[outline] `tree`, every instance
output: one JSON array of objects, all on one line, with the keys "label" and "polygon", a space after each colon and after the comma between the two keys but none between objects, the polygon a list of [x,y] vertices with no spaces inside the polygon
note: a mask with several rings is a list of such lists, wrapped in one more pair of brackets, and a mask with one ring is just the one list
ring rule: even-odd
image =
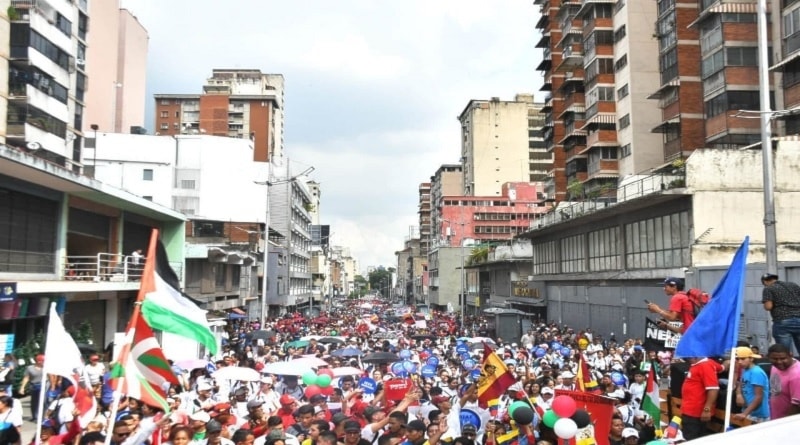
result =
[{"label": "tree", "polygon": [[369,284],[371,290],[380,292],[385,295],[388,291],[388,290],[392,285],[392,272],[388,269],[381,267],[377,267],[374,271],[370,272],[369,277]]}]

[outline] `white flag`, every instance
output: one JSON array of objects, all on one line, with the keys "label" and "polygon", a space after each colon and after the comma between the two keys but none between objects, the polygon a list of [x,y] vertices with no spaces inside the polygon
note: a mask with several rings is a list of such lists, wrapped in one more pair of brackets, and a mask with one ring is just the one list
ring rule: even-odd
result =
[{"label": "white flag", "polygon": [[75,382],[76,376],[80,374],[84,366],[80,351],[77,345],[71,336],[66,331],[59,316],[56,311],[55,304],[51,304],[46,339],[44,370],[48,373],[64,377]]}]

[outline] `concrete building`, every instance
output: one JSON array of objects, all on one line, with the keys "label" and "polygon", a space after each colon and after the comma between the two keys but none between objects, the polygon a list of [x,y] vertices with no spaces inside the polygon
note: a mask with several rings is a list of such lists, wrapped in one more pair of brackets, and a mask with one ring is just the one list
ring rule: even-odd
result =
[{"label": "concrete building", "polygon": [[[94,344],[102,347],[113,341],[116,334],[124,331],[140,286],[141,269],[133,264],[131,253],[138,249],[147,249],[152,228],[158,228],[172,267],[181,278],[183,272],[185,229],[185,215],[115,187],[87,177],[15,148],[0,145],[0,281],[11,284],[15,291],[11,298],[0,303],[0,334],[15,333],[17,347],[46,327],[49,303],[55,301],[67,329],[73,329],[86,320],[91,326]],[[171,356],[180,359],[199,355],[196,343],[183,347],[183,352]],[[165,350],[174,345],[172,336],[165,335],[163,339]]]},{"label": "concrete building", "polygon": [[422,255],[426,256],[430,249],[431,235],[431,214],[432,210],[431,199],[431,183],[428,182],[419,184],[418,191],[419,200],[418,209],[419,221],[420,241],[420,246]]},{"label": "concrete building", "polygon": [[281,74],[264,74],[258,69],[215,69],[203,88],[203,94],[155,94],[155,131],[162,135],[195,134],[205,134],[251,140],[253,147],[253,160],[261,162],[271,161],[277,165],[282,164],[284,123],[283,118],[284,80]]},{"label": "concrete building", "polygon": [[89,2],[89,15],[92,19],[92,31],[89,33],[85,55],[78,58],[84,59],[87,73],[92,82],[86,93],[86,105],[82,131],[87,134],[94,124],[100,131],[116,133],[130,133],[132,128],[141,128],[145,126],[146,72],[149,37],[147,31],[133,14],[128,9],[120,9],[120,2],[116,0]]},{"label": "concrete building", "polygon": [[529,182],[546,182],[549,173],[553,166],[553,154],[548,151],[545,145],[543,135],[543,130],[545,126],[545,115],[542,111],[544,103],[534,103],[534,106],[528,108],[528,135],[529,157]]},{"label": "concrete building", "polygon": [[428,264],[428,257],[422,256],[420,245],[421,243],[416,228],[410,228],[410,236],[406,238],[403,249],[395,252],[397,259],[397,280],[401,295],[407,305],[426,301],[423,297],[431,292]]},{"label": "concrete building", "polygon": [[[694,151],[687,160],[685,170],[685,187],[654,188],[639,197],[605,207],[592,209],[569,220],[550,222],[521,236],[533,242],[533,288],[546,299],[549,320],[592,329],[603,335],[613,332],[635,337],[643,335],[645,319],[648,315],[644,298],[664,305],[667,301],[659,282],[666,276],[686,277],[687,285],[711,291],[730,263],[734,252],[746,235],[751,239],[743,318],[740,330],[750,343],[764,347],[768,346],[767,315],[760,303],[762,287],[758,278],[764,271],[763,183],[761,174],[753,174],[753,165],[761,165],[761,150],[704,149]],[[800,162],[800,141],[780,141],[775,155],[775,193],[779,270],[781,278],[791,281],[800,279],[799,255],[800,234],[795,224],[797,209],[792,203],[800,193],[800,183],[795,172]]]},{"label": "concrete building", "polygon": [[80,63],[85,52],[89,18],[87,1],[51,0],[47,1],[13,0],[4,9],[10,21],[7,45],[0,49],[1,53],[8,54],[9,62],[7,70],[3,70],[3,77],[7,72],[8,106],[2,117],[6,124],[5,135],[6,143],[73,171],[80,172],[83,118],[87,85],[86,66]]},{"label": "concrete building", "polygon": [[459,116],[461,127],[461,159],[463,175],[463,188],[461,194],[472,196],[500,196],[502,184],[506,182],[529,182],[531,173],[531,149],[536,153],[537,148],[530,148],[529,109],[540,109],[534,102],[533,94],[518,94],[513,101],[502,101],[496,97],[489,100],[471,100]]},{"label": "concrete building", "polygon": [[[9,91],[8,75],[9,69],[9,54],[4,51],[0,51],[0,117],[7,116]],[[8,14],[10,4],[10,0],[0,0],[0,48],[10,48],[9,42],[10,36],[10,20]],[[7,123],[7,119],[0,118],[0,144],[5,144]]]}]

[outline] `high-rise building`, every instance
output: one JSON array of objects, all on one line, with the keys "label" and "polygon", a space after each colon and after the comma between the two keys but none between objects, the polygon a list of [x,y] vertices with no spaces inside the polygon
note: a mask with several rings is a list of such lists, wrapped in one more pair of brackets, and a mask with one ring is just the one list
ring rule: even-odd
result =
[{"label": "high-rise building", "polygon": [[529,158],[529,182],[542,182],[546,181],[548,174],[552,167],[553,163],[553,154],[547,150],[542,136],[545,123],[545,115],[542,111],[543,103],[535,103],[533,107],[528,108],[528,136]]},{"label": "high-rise building", "polygon": [[254,160],[262,162],[270,161],[280,165],[283,153],[283,120],[284,80],[281,74],[264,74],[258,69],[214,69],[211,76],[204,85],[202,94],[155,94],[155,131],[163,135],[192,134],[205,134],[238,138],[249,138],[253,143],[253,152]]},{"label": "high-rise building", "polygon": [[418,208],[419,221],[420,239],[420,248],[422,256],[426,256],[430,249],[431,245],[431,185],[430,181],[425,183],[420,183],[418,190],[419,201]]},{"label": "high-rise building", "polygon": [[[441,226],[441,212],[444,196],[453,196],[461,194],[463,183],[462,166],[459,164],[443,164],[438,168],[436,172],[431,178],[430,196],[431,204],[430,227],[433,229]],[[431,230],[431,237],[430,248],[434,249],[442,242],[437,237],[434,230]]]},{"label": "high-rise building", "polygon": [[89,17],[87,1],[47,0],[13,0],[2,8],[10,21],[7,44],[0,51],[9,56],[7,74],[8,103],[6,112],[2,116],[6,126],[6,143],[75,172],[80,172],[83,116],[87,83],[85,56]]},{"label": "high-rise building", "polygon": [[518,94],[513,101],[502,101],[497,97],[487,100],[471,100],[459,116],[462,136],[461,145],[461,161],[463,168],[463,194],[479,196],[501,196],[501,185],[506,182],[529,182],[532,168],[531,159],[531,145],[531,131],[529,125],[529,110],[538,108],[532,94]]},{"label": "high-rise building", "polygon": [[128,9],[120,9],[120,2],[115,0],[89,2],[89,12],[92,19],[92,29],[88,37],[85,59],[86,71],[92,82],[86,93],[86,106],[82,131],[87,132],[95,125],[99,131],[117,133],[142,133],[145,122],[146,82],[146,72],[149,37],[147,31],[133,14]]}]

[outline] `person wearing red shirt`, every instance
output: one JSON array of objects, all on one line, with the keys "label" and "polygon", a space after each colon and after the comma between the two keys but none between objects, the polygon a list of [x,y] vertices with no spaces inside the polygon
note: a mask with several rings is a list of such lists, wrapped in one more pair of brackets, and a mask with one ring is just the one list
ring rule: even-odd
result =
[{"label": "person wearing red shirt", "polygon": [[276,415],[282,419],[282,423],[285,429],[291,426],[296,423],[294,415],[294,412],[296,408],[296,399],[288,394],[285,394],[280,397],[279,402],[281,406],[277,411]]},{"label": "person wearing red shirt", "polygon": [[[663,282],[664,292],[670,299],[669,308],[665,310],[655,303],[648,303],[648,310],[663,317],[666,321],[661,321],[657,324],[663,329],[667,329],[676,333],[684,333],[694,321],[694,307],[688,296],[684,291],[684,280],[679,278],[669,277]],[[683,323],[681,327],[675,327],[667,323],[667,321],[674,322],[678,321]]]},{"label": "person wearing red shirt", "polygon": [[723,370],[722,365],[708,358],[689,358],[690,367],[681,389],[682,398],[681,411],[682,430],[684,437],[688,441],[701,437],[707,433],[707,424],[714,414],[719,390],[719,383],[717,374]]}]

